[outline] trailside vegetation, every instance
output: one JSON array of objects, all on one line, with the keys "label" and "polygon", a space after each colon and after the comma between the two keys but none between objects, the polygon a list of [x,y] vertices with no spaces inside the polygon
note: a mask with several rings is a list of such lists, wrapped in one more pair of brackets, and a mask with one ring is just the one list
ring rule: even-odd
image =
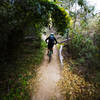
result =
[{"label": "trailside vegetation", "polygon": [[23,40],[25,36],[31,33],[32,30],[32,34],[34,38],[35,36],[35,34],[39,34],[37,38],[42,36],[40,34],[42,28],[48,25],[48,23],[49,15],[51,14],[53,21],[55,28],[56,26],[57,31],[62,33],[63,34],[66,29],[66,28],[70,27],[70,21],[71,19],[66,11],[62,8],[58,7],[55,3],[47,1],[45,1],[39,0],[41,1],[24,0],[23,1],[15,0],[13,4],[11,2],[3,1],[1,2],[0,11],[0,19],[3,19],[0,22],[1,27],[0,28],[0,37],[3,37],[1,38],[0,39],[0,50],[2,50],[1,55],[0,53],[2,60],[3,60],[7,59],[4,57],[10,54],[9,53],[13,52],[10,50],[16,49]]},{"label": "trailside vegetation", "polygon": [[100,12],[99,12],[96,14],[94,14],[94,7],[89,5],[87,1],[85,0],[58,0],[60,3],[57,4],[69,11],[69,15],[72,17],[73,23],[72,28],[71,26],[70,30],[66,31],[64,37],[66,38],[70,37],[70,40],[65,43],[64,46],[63,52],[64,60],[64,67],[62,72],[63,78],[60,80],[58,85],[61,86],[63,92],[66,98],[66,100],[98,100],[100,97],[99,92],[100,94],[100,27]]},{"label": "trailside vegetation", "polygon": [[5,100],[28,100],[31,95],[29,91],[33,88],[29,88],[27,87],[31,87],[29,81],[33,78],[35,81],[36,74],[36,70],[41,62],[42,61],[45,48],[45,44],[43,40],[41,38],[42,34],[42,30],[44,27],[48,27],[49,19],[50,15],[51,16],[53,21],[53,25],[59,33],[63,35],[66,29],[66,28],[70,27],[70,21],[71,19],[67,12],[62,8],[57,5],[56,6],[56,1],[50,0],[2,0],[0,3],[0,72],[0,87],[1,85],[0,92],[0,99]]}]

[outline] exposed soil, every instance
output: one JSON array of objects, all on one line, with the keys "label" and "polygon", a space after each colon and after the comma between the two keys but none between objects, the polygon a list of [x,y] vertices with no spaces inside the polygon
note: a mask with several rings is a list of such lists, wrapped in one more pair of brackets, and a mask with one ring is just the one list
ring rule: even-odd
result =
[{"label": "exposed soil", "polygon": [[57,85],[57,83],[61,77],[60,72],[60,64],[58,58],[58,53],[55,45],[54,48],[54,49],[51,62],[49,63],[48,61],[47,50],[44,57],[44,60],[41,66],[40,67],[40,68],[37,73],[38,73],[38,79],[37,83],[38,83],[37,91],[32,98],[32,100],[64,100],[63,96],[61,94],[60,89]]}]

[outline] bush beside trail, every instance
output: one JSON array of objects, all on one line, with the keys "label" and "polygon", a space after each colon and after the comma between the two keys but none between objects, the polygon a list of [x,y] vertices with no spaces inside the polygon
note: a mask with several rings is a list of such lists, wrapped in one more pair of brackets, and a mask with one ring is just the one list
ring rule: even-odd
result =
[{"label": "bush beside trail", "polygon": [[[67,49],[69,54],[71,55],[73,59],[77,60],[78,62],[84,66],[86,66],[90,68],[100,68],[100,61],[99,63],[100,59],[99,49],[100,50],[98,47],[98,45],[95,45],[93,41],[90,37],[87,37],[81,34],[75,34],[73,38],[74,39],[70,39],[72,40],[67,44],[68,48],[69,49]],[[96,42],[98,43],[97,40]]]},{"label": "bush beside trail", "polygon": [[[39,42],[40,40],[39,38],[39,41],[34,40],[25,40],[20,46],[19,50],[16,51],[18,52],[13,53],[12,57],[16,59],[14,59],[6,63],[4,63],[1,65],[0,66],[0,72],[1,70],[0,74],[1,78],[0,79],[0,86],[3,86],[0,89],[0,99],[3,100],[17,100],[15,99],[22,100],[28,100],[31,96],[31,91],[34,92],[33,87],[30,86],[33,85],[34,85],[36,78],[36,70],[39,66],[39,65],[41,62],[42,61],[45,50],[45,42],[41,40],[41,43]],[[29,81],[32,80],[31,82]]]}]

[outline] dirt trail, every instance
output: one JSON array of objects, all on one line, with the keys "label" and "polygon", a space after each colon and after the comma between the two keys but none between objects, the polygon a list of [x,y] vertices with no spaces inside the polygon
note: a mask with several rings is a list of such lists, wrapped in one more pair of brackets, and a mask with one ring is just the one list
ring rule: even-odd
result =
[{"label": "dirt trail", "polygon": [[54,48],[54,52],[52,56],[52,60],[49,64],[48,61],[48,57],[45,53],[44,61],[40,68],[38,72],[38,76],[40,76],[38,80],[39,85],[38,86],[38,90],[36,94],[32,97],[32,100],[64,100],[62,95],[61,95],[59,87],[58,88],[57,83],[61,77],[60,72],[60,66],[58,58],[58,54],[55,46]]}]

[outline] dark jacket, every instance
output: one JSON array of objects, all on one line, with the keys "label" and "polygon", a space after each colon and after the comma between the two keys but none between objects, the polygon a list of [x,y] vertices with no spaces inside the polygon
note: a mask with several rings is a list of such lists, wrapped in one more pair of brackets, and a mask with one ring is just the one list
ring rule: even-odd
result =
[{"label": "dark jacket", "polygon": [[[48,39],[48,44],[54,44],[56,42],[57,45],[57,41],[56,38],[52,35],[51,35],[47,38],[46,38],[45,42],[46,40],[46,44]],[[51,39],[51,37],[52,37],[52,38]]]},{"label": "dark jacket", "polygon": [[[55,41],[57,45],[57,41],[55,37],[53,36],[55,35],[51,35],[45,40],[47,44],[47,39],[48,41],[48,49],[52,49],[54,45]],[[52,37],[52,38],[51,39],[51,37]]]}]

